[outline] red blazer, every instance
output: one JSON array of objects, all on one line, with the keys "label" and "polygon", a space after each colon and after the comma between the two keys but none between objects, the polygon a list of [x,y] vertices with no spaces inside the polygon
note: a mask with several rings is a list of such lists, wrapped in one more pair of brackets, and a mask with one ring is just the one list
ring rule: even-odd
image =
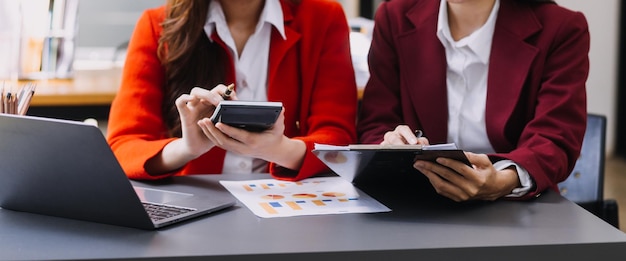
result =
[{"label": "red blazer", "polygon": [[[268,171],[277,178],[292,180],[302,179],[329,170],[311,151],[315,143],[344,145],[356,142],[355,120],[356,116],[356,87],[349,46],[349,28],[341,5],[334,1],[316,0],[305,0],[296,5],[281,1],[284,15],[285,31],[287,39],[283,40],[277,31],[273,30],[271,38],[268,75],[268,101],[282,101],[285,108],[285,135],[305,142],[308,148],[300,171],[292,171],[271,163]],[[108,142],[129,178],[137,179],[156,179],[145,172],[144,165],[147,160],[156,155],[174,138],[168,137],[161,111],[163,96],[164,70],[157,56],[157,43],[162,30],[161,23],[166,15],[164,6],[144,12],[137,24],[129,45],[121,86],[111,107],[108,126]],[[225,151],[219,148],[215,148],[169,175],[208,174],[221,173]],[[228,68],[234,72],[232,60]],[[232,73],[226,77],[234,81]]]},{"label": "red blazer", "polygon": [[[581,13],[569,11],[554,4],[539,4],[521,0],[501,0],[495,28],[489,66],[486,108],[486,128],[489,139],[497,154],[490,155],[492,161],[510,159],[526,169],[534,180],[536,187],[526,197],[534,196],[548,188],[556,188],[557,183],[564,180],[572,170],[580,151],[586,125],[586,95],[585,84],[589,69],[588,55],[590,38],[586,21]],[[364,91],[357,132],[362,143],[378,143],[382,141],[384,133],[393,129],[400,124],[407,124],[414,129],[421,129],[432,144],[447,142],[448,107],[446,89],[446,67],[445,50],[436,35],[439,1],[429,0],[396,0],[381,4],[376,14],[373,40],[369,56],[371,77]]]}]

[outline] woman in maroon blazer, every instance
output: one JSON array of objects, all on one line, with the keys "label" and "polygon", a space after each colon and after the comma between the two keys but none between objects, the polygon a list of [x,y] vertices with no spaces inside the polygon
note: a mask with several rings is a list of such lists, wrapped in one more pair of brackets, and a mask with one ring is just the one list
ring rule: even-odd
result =
[{"label": "woman in maroon blazer", "polygon": [[[111,107],[108,130],[108,142],[129,177],[136,179],[156,179],[174,175],[209,174],[228,172],[269,172],[277,178],[292,180],[302,179],[329,170],[311,151],[315,143],[344,145],[356,142],[355,120],[357,95],[349,45],[349,28],[341,4],[328,0],[272,1],[168,0],[167,5],[144,12],[137,24],[129,46],[120,89]],[[272,129],[261,133],[251,133],[219,123],[213,125],[208,118],[226,90],[223,84],[235,83],[234,99],[278,101],[283,103],[283,112]]]},{"label": "woman in maroon blazer", "polygon": [[[590,40],[587,24],[583,14],[565,9],[550,1],[509,0],[394,0],[381,4],[377,11],[369,60],[371,77],[364,91],[357,130],[361,143],[404,144],[435,144],[452,142],[465,151],[473,166],[469,167],[457,161],[441,158],[434,162],[415,161],[414,167],[425,175],[438,193],[455,201],[478,200],[493,200],[504,197],[523,199],[538,196],[547,188],[557,189],[556,184],[565,179],[573,168],[580,151],[586,125],[586,94],[585,85],[589,68],[588,55]],[[417,139],[412,130],[421,129],[427,138]]]}]

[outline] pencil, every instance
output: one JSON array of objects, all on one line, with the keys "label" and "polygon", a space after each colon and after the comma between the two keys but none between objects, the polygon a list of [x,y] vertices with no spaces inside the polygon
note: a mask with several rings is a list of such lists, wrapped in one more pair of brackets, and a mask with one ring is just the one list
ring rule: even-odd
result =
[{"label": "pencil", "polygon": [[0,113],[4,113],[4,82],[3,85],[0,89]]},{"label": "pencil", "polygon": [[18,113],[17,109],[18,101],[18,95],[16,94],[14,94],[12,98],[12,102],[11,106],[12,114],[16,114]]},{"label": "pencil", "polygon": [[30,103],[34,94],[35,90],[35,85],[33,84],[28,84],[26,87],[24,96],[19,102],[17,107],[17,111],[16,113],[20,115],[26,115],[26,113],[30,105]]},{"label": "pencil", "polygon": [[12,114],[12,109],[11,103],[12,97],[11,92],[8,92],[6,98],[4,102],[4,105],[6,113],[11,114]]}]

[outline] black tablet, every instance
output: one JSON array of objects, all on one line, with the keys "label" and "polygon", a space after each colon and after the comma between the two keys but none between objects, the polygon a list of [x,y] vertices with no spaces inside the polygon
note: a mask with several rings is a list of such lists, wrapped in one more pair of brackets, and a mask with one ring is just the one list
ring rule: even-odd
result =
[{"label": "black tablet", "polygon": [[276,121],[282,109],[282,102],[241,101],[226,100],[219,103],[211,118],[213,123],[221,122],[230,126],[244,129],[253,132],[261,132],[271,127]]}]

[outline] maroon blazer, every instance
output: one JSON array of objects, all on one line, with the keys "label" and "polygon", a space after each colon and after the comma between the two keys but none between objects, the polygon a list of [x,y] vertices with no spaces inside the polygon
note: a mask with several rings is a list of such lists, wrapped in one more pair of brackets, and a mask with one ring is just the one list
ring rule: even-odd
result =
[{"label": "maroon blazer", "polygon": [[[348,23],[340,3],[328,0],[305,0],[298,4],[282,1],[286,40],[274,29],[271,36],[268,72],[268,101],[282,101],[285,111],[285,135],[291,138],[302,140],[308,147],[300,170],[291,170],[270,162],[268,170],[276,179],[297,180],[330,171],[311,151],[316,143],[345,145],[356,142],[355,124],[357,104],[357,93],[350,53]],[[161,112],[165,72],[157,55],[157,44],[163,28],[161,24],[165,18],[165,6],[145,11],[138,22],[130,42],[120,89],[111,107],[108,129],[108,142],[128,177],[135,179],[155,179],[167,176],[150,176],[144,169],[145,163],[160,152],[174,138],[169,136]],[[168,175],[215,174],[221,173],[225,151],[216,147]],[[226,77],[229,83],[234,81],[234,65],[231,60],[225,67],[229,69]],[[223,43],[217,38],[217,43]]]},{"label": "maroon blazer", "polygon": [[[491,144],[497,153],[489,155],[493,162],[503,159],[510,159],[526,169],[537,186],[523,198],[538,196],[540,192],[548,188],[556,189],[557,183],[566,179],[573,168],[579,154],[586,126],[586,93],[585,84],[589,69],[588,55],[590,40],[586,19],[581,13],[568,10],[552,3],[533,3],[521,0],[501,0],[493,38],[489,66],[486,108],[486,129]],[[446,87],[446,64],[445,51],[436,34],[439,0],[395,0],[381,4],[376,14],[373,40],[369,55],[371,77],[364,91],[357,130],[361,143],[381,143],[385,132],[392,130],[399,124],[406,124],[415,129],[422,129],[432,144],[447,142],[448,109]]]}]

